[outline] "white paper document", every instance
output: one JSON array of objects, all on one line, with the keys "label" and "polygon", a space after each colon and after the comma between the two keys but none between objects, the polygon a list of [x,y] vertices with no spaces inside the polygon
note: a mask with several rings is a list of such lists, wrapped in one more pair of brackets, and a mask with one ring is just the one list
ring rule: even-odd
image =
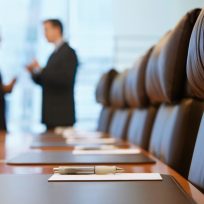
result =
[{"label": "white paper document", "polygon": [[68,139],[71,138],[83,138],[81,139],[85,138],[83,139],[90,138],[100,138],[104,136],[104,133],[98,132],[94,132],[84,131],[75,129],[71,128],[73,129],[68,129],[66,130],[62,133],[63,137]]},{"label": "white paper document", "polygon": [[74,150],[73,149],[72,154],[77,155],[94,155],[92,154],[97,155],[118,155],[133,154],[137,154],[141,153],[141,150],[134,148],[136,149],[119,149],[103,150]]},{"label": "white paper document", "polygon": [[73,138],[71,139],[67,139],[66,142],[68,144],[90,144],[88,145],[93,144],[112,144],[116,142],[116,139],[114,138],[95,138],[77,139]]},{"label": "white paper document", "polygon": [[159,181],[163,179],[159,173],[121,173],[119,174],[114,174],[98,175],[94,174],[88,175],[65,175],[55,174],[51,176],[48,180],[49,182],[64,181],[143,181],[147,180],[152,181]]},{"label": "white paper document", "polygon": [[93,145],[76,145],[74,148],[74,150],[108,150],[119,149],[119,147],[114,145],[104,145],[98,144],[100,145],[91,144]]}]

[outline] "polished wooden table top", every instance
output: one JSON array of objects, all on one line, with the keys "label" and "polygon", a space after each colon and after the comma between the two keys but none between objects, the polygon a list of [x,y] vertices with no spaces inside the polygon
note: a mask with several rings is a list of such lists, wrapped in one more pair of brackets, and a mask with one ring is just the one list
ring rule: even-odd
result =
[{"label": "polished wooden table top", "polygon": [[[53,172],[54,165],[50,166],[51,165],[27,166],[16,166],[14,165],[10,166],[5,163],[5,160],[13,157],[20,153],[30,151],[44,151],[48,150],[57,151],[64,151],[64,148],[48,148],[43,150],[39,150],[31,149],[30,145],[34,137],[30,134],[20,133],[11,134],[7,134],[4,132],[0,132],[0,174],[52,174]],[[197,203],[202,204],[204,203],[204,195],[185,179],[177,173],[172,169],[157,159],[147,152],[143,151],[143,153],[156,160],[156,164],[146,164],[140,165],[133,164],[121,165],[119,166],[124,168],[126,172],[133,172],[137,173],[142,172],[148,173],[152,172],[164,174],[168,174],[173,176],[183,188]],[[66,148],[67,151],[69,151],[73,148],[68,149]]]}]

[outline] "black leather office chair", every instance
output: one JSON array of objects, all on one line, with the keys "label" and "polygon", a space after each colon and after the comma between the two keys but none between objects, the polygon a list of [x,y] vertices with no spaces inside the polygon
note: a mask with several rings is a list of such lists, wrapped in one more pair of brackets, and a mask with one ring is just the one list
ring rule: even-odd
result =
[{"label": "black leather office chair", "polygon": [[[152,47],[146,54],[139,59],[132,69],[127,70],[122,73],[117,75],[114,80],[111,87],[110,96],[109,103],[110,101],[109,109],[112,110],[113,116],[108,122],[110,125],[108,133],[114,137],[125,140],[128,136],[129,141],[138,145],[147,150],[149,142],[149,138],[151,131],[152,126],[155,116],[156,112],[156,108],[154,106],[150,106],[148,98],[146,93],[145,86],[145,76],[147,63],[152,50]],[[101,113],[106,115],[107,108]],[[99,101],[103,101],[102,99]]]},{"label": "black leather office chair", "polygon": [[126,70],[120,74],[115,78],[111,88],[111,92],[110,96],[111,106],[113,107],[114,111],[112,119],[110,125],[109,129],[109,133],[111,136],[116,138],[125,140],[126,138],[128,126],[131,115],[131,111],[128,107],[125,98],[125,82],[128,72],[128,70]]},{"label": "black leather office chair", "polygon": [[102,109],[99,117],[97,131],[108,133],[109,127],[113,114],[114,110],[111,106],[110,101],[110,92],[113,80],[118,74],[118,72],[114,69],[112,69],[102,75],[99,81],[97,86],[95,96],[96,94],[96,101],[102,105]]},{"label": "black leather office chair", "polygon": [[[204,9],[203,9],[200,14],[194,27],[191,38],[189,48],[187,64],[187,73],[190,89],[191,92],[193,96],[199,100],[203,101],[204,99],[204,43]],[[188,179],[203,192],[204,192],[204,113],[203,115],[199,130],[195,146],[191,165]]]},{"label": "black leather office chair", "polygon": [[[147,93],[150,99],[153,104],[162,104],[159,109],[156,117],[151,135],[150,146],[149,151],[187,178],[197,133],[201,118],[201,114],[203,109],[203,103],[192,98],[191,95],[186,95],[185,91],[186,89],[186,65],[189,42],[193,27],[200,12],[198,8],[187,13],[179,22],[174,29],[167,33],[159,42],[155,47],[148,62],[146,78],[146,83]],[[187,96],[185,99],[183,95]]]},{"label": "black leather office chair", "polygon": [[149,58],[153,49],[152,47],[149,51],[136,62],[133,68],[128,71],[128,74],[126,79],[125,88],[125,95],[127,103],[130,108],[132,112],[127,134],[128,140],[132,143],[137,145],[143,148],[144,149],[148,149],[149,141],[153,123],[156,113],[157,108],[149,103],[149,99],[148,99],[145,87],[145,83],[146,69]]}]

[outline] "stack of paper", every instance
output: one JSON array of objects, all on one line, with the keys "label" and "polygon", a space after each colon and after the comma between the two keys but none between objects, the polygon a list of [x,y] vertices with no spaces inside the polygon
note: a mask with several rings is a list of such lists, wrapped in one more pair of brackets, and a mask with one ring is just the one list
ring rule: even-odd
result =
[{"label": "stack of paper", "polygon": [[95,154],[100,155],[117,155],[132,154],[137,154],[141,153],[141,150],[134,148],[136,149],[118,149],[102,150],[73,150],[72,153],[76,155],[94,155],[92,154],[97,155]]},{"label": "stack of paper", "polygon": [[80,130],[75,129],[71,128],[73,129],[68,129],[64,130],[63,135],[63,137],[68,139],[69,138],[99,138],[103,137],[103,133],[99,132],[91,132]]},{"label": "stack of paper", "polygon": [[79,138],[81,139],[73,138],[68,138],[66,141],[67,144],[112,144],[116,142],[115,138]]},{"label": "stack of paper", "polygon": [[157,173],[121,173],[119,174],[114,174],[98,175],[94,174],[86,175],[65,175],[55,174],[51,176],[48,180],[49,182],[64,181],[142,181],[144,180],[161,181],[162,179],[161,175]]}]

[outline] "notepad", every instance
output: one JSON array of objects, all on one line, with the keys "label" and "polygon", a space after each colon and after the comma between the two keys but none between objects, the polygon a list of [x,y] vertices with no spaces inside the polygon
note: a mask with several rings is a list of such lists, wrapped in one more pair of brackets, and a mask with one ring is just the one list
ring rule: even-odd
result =
[{"label": "notepad", "polygon": [[141,150],[134,148],[136,149],[119,149],[103,150],[74,150],[71,152],[75,155],[102,155],[106,154],[111,155],[117,155],[132,154],[137,154],[141,153]]},{"label": "notepad", "polygon": [[158,173],[122,173],[118,174],[114,174],[98,175],[94,174],[88,175],[65,175],[55,174],[51,176],[48,180],[49,182],[64,181],[146,181],[144,180],[153,181],[161,181],[162,179],[161,175]]},{"label": "notepad", "polygon": [[82,139],[70,138],[66,140],[66,143],[70,145],[75,144],[112,144],[116,142],[115,138],[93,138],[89,139],[91,138]]}]

